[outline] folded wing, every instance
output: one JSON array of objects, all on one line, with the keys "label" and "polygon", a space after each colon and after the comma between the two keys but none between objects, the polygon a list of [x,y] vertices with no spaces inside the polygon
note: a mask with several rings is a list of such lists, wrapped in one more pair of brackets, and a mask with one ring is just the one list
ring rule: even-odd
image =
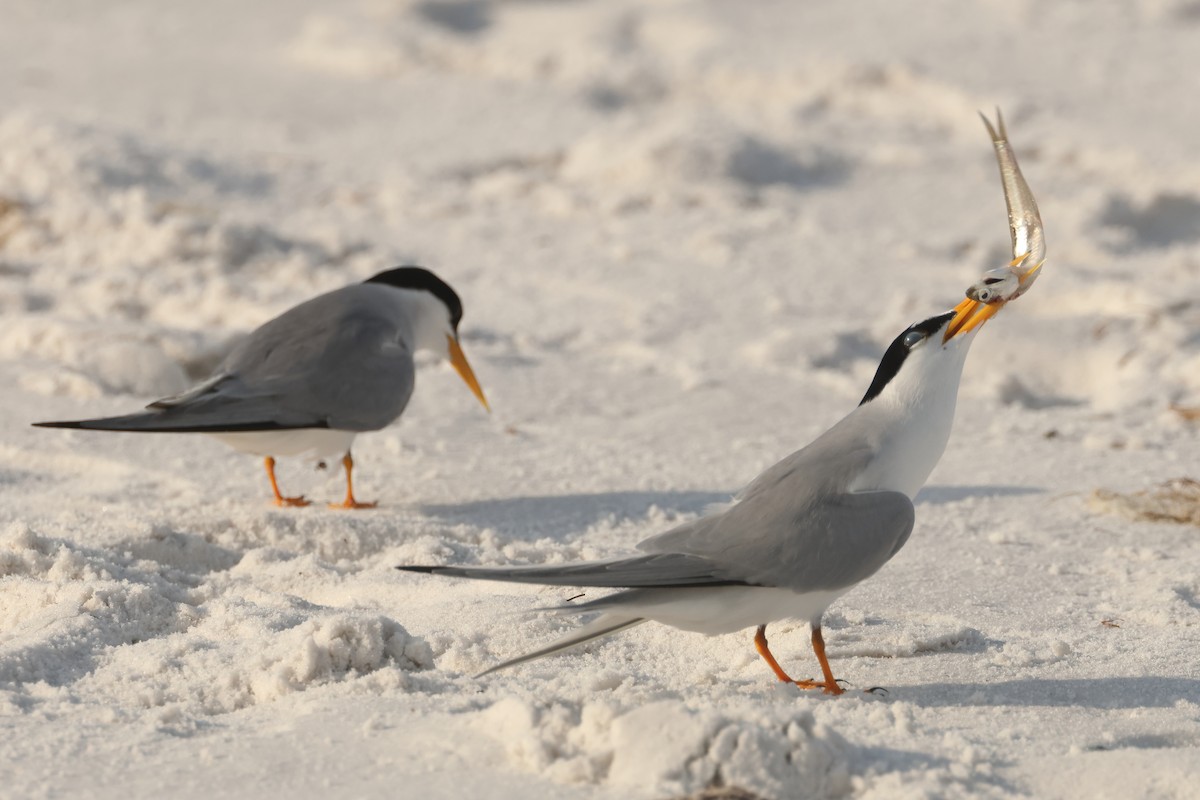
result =
[{"label": "folded wing", "polygon": [[844,589],[864,580],[884,565],[907,541],[914,523],[913,505],[906,495],[895,491],[835,495],[798,513],[793,509],[771,509],[762,502],[742,501],[729,510],[691,523],[643,542],[642,548],[653,551],[647,555],[613,560],[527,567],[400,566],[401,570],[465,578],[551,585],[623,588],[671,588],[732,585],[753,585],[785,588],[799,593]]},{"label": "folded wing", "polygon": [[798,505],[786,491],[752,494],[720,514],[698,520],[642,542],[638,547],[649,552],[668,552],[692,555],[718,565],[727,575],[750,584],[786,588],[800,593],[843,589],[858,583],[878,571],[909,539],[916,515],[908,496],[892,491],[829,494]]},{"label": "folded wing", "polygon": [[400,570],[466,578],[549,585],[625,588],[659,588],[693,586],[737,585],[746,583],[734,577],[717,565],[703,558],[686,554],[666,553],[629,558],[560,565],[547,565],[528,567],[504,567],[400,566]]}]

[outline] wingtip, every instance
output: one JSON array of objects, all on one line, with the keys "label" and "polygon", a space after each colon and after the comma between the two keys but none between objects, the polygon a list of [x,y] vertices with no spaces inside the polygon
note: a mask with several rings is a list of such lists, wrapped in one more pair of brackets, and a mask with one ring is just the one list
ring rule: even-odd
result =
[{"label": "wingtip", "polygon": [[83,421],[46,421],[44,422],[37,422],[31,423],[31,427],[48,428],[71,429],[82,429],[86,427]]},{"label": "wingtip", "polygon": [[444,567],[438,566],[416,565],[399,565],[394,568],[401,571],[406,571],[427,574],[433,574]]}]

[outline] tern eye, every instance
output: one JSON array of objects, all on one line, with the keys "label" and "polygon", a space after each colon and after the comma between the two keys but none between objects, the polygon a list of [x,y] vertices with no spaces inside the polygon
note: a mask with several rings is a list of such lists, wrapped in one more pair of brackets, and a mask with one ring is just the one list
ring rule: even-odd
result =
[{"label": "tern eye", "polygon": [[903,340],[904,345],[908,348],[911,349],[926,339],[926,335],[918,331],[911,331],[906,333]]}]

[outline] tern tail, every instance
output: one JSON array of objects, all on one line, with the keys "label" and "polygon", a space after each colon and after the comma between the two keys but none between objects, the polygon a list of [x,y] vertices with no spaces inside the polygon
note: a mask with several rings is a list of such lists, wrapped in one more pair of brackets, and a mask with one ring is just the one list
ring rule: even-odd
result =
[{"label": "tern tail", "polygon": [[501,663],[482,672],[473,677],[479,678],[507,668],[552,655],[589,641],[614,634],[648,621],[644,618],[630,617],[613,614],[604,614],[576,629],[566,636],[546,647]]}]

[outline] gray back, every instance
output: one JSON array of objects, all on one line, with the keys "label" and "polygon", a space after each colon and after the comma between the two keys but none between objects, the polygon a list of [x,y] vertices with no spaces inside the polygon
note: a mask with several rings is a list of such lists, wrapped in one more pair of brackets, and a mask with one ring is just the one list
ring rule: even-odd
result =
[{"label": "gray back", "polygon": [[389,286],[357,284],[322,295],[293,308],[254,331],[233,350],[217,370],[230,378],[215,389],[227,399],[267,398],[288,418],[307,417],[336,429],[363,431],[383,428],[402,414],[415,383],[411,326],[401,312]]}]

